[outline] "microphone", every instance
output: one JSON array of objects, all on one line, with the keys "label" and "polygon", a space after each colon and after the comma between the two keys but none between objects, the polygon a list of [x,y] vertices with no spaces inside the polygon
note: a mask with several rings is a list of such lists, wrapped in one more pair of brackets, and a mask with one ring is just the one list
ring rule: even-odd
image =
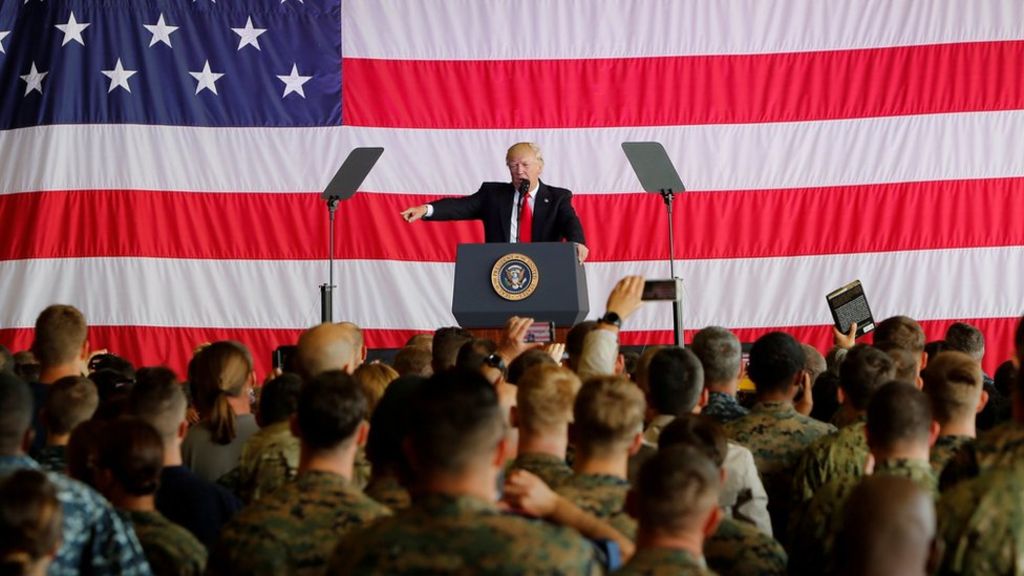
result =
[{"label": "microphone", "polygon": [[522,180],[519,185],[518,190],[522,198],[526,196],[530,189],[530,180]]},{"label": "microphone", "polygon": [[[527,199],[527,195],[530,188],[530,180],[521,180],[521,181],[518,187],[518,192],[520,196],[519,201],[515,204],[516,216],[516,222],[521,223],[521,217],[522,207]],[[520,232],[522,231],[517,226],[515,242],[519,243]]]}]

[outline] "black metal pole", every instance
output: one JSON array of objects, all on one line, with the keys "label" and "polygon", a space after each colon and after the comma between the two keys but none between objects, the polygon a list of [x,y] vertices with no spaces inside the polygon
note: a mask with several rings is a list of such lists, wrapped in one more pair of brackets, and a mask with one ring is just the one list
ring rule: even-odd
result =
[{"label": "black metal pole", "polygon": [[[674,192],[670,189],[662,189],[661,194],[667,208],[668,226],[670,276],[674,281],[676,278],[675,268],[674,243],[673,208]],[[681,297],[681,293],[678,298],[672,302],[673,312],[673,329],[674,345],[684,348]]]},{"label": "black metal pole", "polygon": [[338,198],[329,198],[327,204],[329,219],[329,283],[320,285],[321,299],[321,323],[328,323],[333,322],[333,289],[336,287],[334,283],[334,257],[335,235],[335,215],[338,202]]}]

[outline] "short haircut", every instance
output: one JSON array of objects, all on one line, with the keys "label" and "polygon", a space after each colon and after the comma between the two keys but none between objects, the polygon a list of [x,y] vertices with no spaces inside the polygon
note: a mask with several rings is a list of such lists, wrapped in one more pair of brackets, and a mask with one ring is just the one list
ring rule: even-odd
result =
[{"label": "short haircut", "polygon": [[921,359],[920,355],[890,343],[885,343],[879,349],[886,353],[893,362],[893,366],[894,372],[893,379],[915,384],[919,375]]},{"label": "short haircut", "polygon": [[76,426],[92,417],[98,407],[99,401],[97,389],[90,379],[80,376],[67,376],[56,381],[50,387],[44,404],[45,422],[48,432],[55,435],[68,435]]},{"label": "short haircut", "polygon": [[816,380],[818,376],[827,370],[827,364],[825,358],[816,347],[802,342],[801,346],[805,354],[804,370],[810,375],[812,383]]},{"label": "short haircut", "polygon": [[884,385],[874,394],[869,403],[866,427],[869,447],[888,449],[907,442],[928,445],[932,420],[931,406],[928,397],[913,385],[905,382],[894,381]]},{"label": "short haircut", "polygon": [[868,345],[858,344],[850,350],[840,369],[840,386],[852,407],[857,410],[866,410],[871,397],[882,385],[895,378],[895,365],[892,359],[883,351]]},{"label": "short haircut", "polygon": [[119,371],[111,369],[102,369],[89,374],[89,379],[95,384],[101,403],[118,395],[129,392],[135,381],[135,374],[133,370],[131,377]]},{"label": "short haircut", "polygon": [[296,363],[301,376],[305,379],[309,379],[327,371],[344,369],[358,353],[358,349],[354,331],[340,324],[330,323],[323,323],[312,327],[302,333],[298,339],[296,351]]},{"label": "short haircut", "polygon": [[462,328],[457,327],[443,327],[436,330],[433,337],[432,348],[432,364],[435,372],[447,370],[455,366],[460,348],[466,343],[473,339],[472,333]]},{"label": "short haircut", "polygon": [[576,436],[576,444],[580,453],[587,456],[608,454],[627,449],[631,441],[642,429],[646,406],[643,394],[633,382],[621,376],[600,376],[586,381],[577,395],[574,405],[574,429]]},{"label": "short haircut", "polygon": [[932,358],[942,352],[949,350],[950,348],[945,340],[932,340],[934,341],[927,342],[925,346],[925,352],[928,358]]},{"label": "short haircut", "polygon": [[431,365],[432,355],[429,348],[418,346],[406,346],[398,351],[394,359],[393,366],[400,376],[413,375],[428,377],[432,374],[432,369]]},{"label": "short haircut", "polygon": [[742,354],[741,344],[735,334],[725,328],[717,326],[709,326],[699,331],[693,338],[690,348],[699,359],[704,371],[704,385],[711,385],[730,382],[739,376]]},{"label": "short haircut", "polygon": [[994,386],[997,391],[1004,396],[1009,397],[1011,394],[1018,376],[1018,368],[1014,365],[1012,360],[1007,360],[998,366],[993,376]]},{"label": "short haircut", "polygon": [[658,449],[662,450],[672,446],[682,445],[691,446],[705,455],[719,468],[723,467],[728,451],[728,442],[727,435],[723,426],[711,417],[694,414],[687,414],[676,418],[661,431],[658,440]]},{"label": "short haircut", "polygon": [[326,372],[306,382],[300,393],[296,417],[302,443],[316,450],[325,450],[332,449],[353,439],[358,426],[368,415],[366,397],[361,387],[351,375],[339,370]]},{"label": "short haircut", "polygon": [[465,342],[459,349],[454,367],[463,370],[478,370],[487,358],[496,351],[497,345],[493,340],[480,338],[475,338]]},{"label": "short haircut", "polygon": [[838,398],[839,382],[839,377],[830,371],[826,371],[819,375],[815,380],[812,390],[813,406],[810,416],[815,419],[826,423],[830,423],[840,407]]},{"label": "short haircut", "polygon": [[955,350],[941,353],[931,360],[922,374],[925,392],[930,399],[934,418],[942,425],[974,418],[983,388],[983,373],[980,365],[972,356]]},{"label": "short haircut", "polygon": [[99,470],[109,470],[124,491],[133,496],[155,495],[163,467],[164,445],[159,433],[149,424],[139,418],[123,418],[105,423],[99,431],[99,437],[95,443],[96,451],[96,465]]},{"label": "short haircut", "polygon": [[402,468],[406,462],[402,449],[402,444],[407,434],[410,420],[414,411],[413,400],[416,390],[428,380],[420,376],[408,375],[399,377],[389,385],[371,416],[369,433],[366,446],[366,455],[372,466],[375,475],[389,468],[396,469]]},{"label": "short haircut", "polygon": [[187,401],[184,388],[173,371],[164,367],[150,367],[140,369],[135,377],[137,381],[128,398],[129,412],[153,426],[167,443],[176,437],[179,427],[186,417]]},{"label": "short haircut", "polygon": [[676,347],[668,347],[655,354],[648,368],[648,394],[652,407],[660,414],[676,416],[692,412],[699,402],[705,379],[701,363],[697,356],[688,349]]},{"label": "short haircut", "polygon": [[299,392],[302,386],[302,380],[297,374],[283,373],[266,383],[261,390],[259,402],[260,425],[267,426],[288,420],[291,415],[295,413],[297,409]]},{"label": "short haircut", "polygon": [[135,367],[129,360],[114,354],[108,353],[92,356],[88,363],[88,369],[92,372],[104,370],[112,370],[117,372],[129,379],[135,378]]},{"label": "short haircut", "polygon": [[541,349],[530,349],[518,356],[509,364],[506,381],[512,384],[517,384],[526,372],[536,366],[541,365],[558,366],[558,364],[548,353]]},{"label": "short haircut", "polygon": [[747,373],[753,382],[758,393],[775,392],[783,392],[789,390],[797,373],[804,369],[805,355],[800,343],[787,333],[779,332],[770,332],[757,339],[750,349]]},{"label": "short haircut", "polygon": [[985,351],[985,338],[981,331],[969,324],[961,322],[956,322],[949,326],[945,335],[945,341],[950,349],[962,352],[967,354],[979,361],[983,358]]},{"label": "short haircut", "polygon": [[925,334],[919,323],[910,317],[904,316],[893,316],[877,324],[874,333],[874,344],[879,347],[885,344],[890,343],[920,355],[925,349]]},{"label": "short haircut", "polygon": [[32,422],[33,407],[34,401],[28,385],[15,375],[5,372],[0,372],[0,455],[8,456],[20,453],[26,433]]},{"label": "short haircut", "polygon": [[97,444],[101,438],[100,430],[110,421],[102,421],[94,418],[79,425],[71,433],[66,449],[66,469],[69,476],[91,486],[95,486],[94,470],[96,461]]},{"label": "short haircut", "polygon": [[253,370],[253,361],[250,353],[244,345],[235,341],[218,341],[203,349],[193,357],[188,366],[189,381],[196,393],[196,407],[206,416],[213,443],[224,445],[231,443],[236,435],[236,414],[229,401],[229,397],[239,397],[243,392]]},{"label": "short haircut", "polygon": [[655,345],[646,348],[641,355],[638,364],[634,380],[645,394],[649,393],[649,370],[651,361],[656,354],[667,346]]},{"label": "short haircut", "polygon": [[718,467],[701,451],[691,446],[679,445],[660,449],[641,466],[634,490],[638,498],[637,515],[641,529],[649,532],[676,533],[699,530],[708,512],[718,505],[720,486],[720,473]]},{"label": "short haircut", "polygon": [[424,348],[430,353],[433,341],[433,333],[420,333],[409,337],[405,344],[406,347],[420,347]]},{"label": "short haircut", "polygon": [[450,370],[435,375],[415,391],[408,436],[415,459],[413,463],[416,472],[420,474],[444,473],[459,474],[489,458],[506,432],[505,420],[494,386],[477,371]]},{"label": "short haircut", "polygon": [[78,358],[87,339],[87,325],[83,314],[71,305],[51,305],[40,313],[36,321],[32,351],[42,367],[55,366],[71,362]]},{"label": "short haircut", "polygon": [[399,376],[398,372],[388,365],[381,363],[364,363],[354,371],[353,376],[361,386],[368,403],[368,413],[372,413],[389,384]]},{"label": "short haircut", "polygon": [[30,574],[33,564],[56,551],[61,542],[63,522],[62,505],[58,498],[58,489],[43,472],[31,469],[20,469],[0,481],[0,563],[4,574]]},{"label": "short haircut", "polygon": [[583,352],[584,343],[587,335],[592,331],[598,328],[598,322],[594,321],[583,321],[573,326],[568,332],[566,338],[566,352],[568,356],[569,367],[575,371],[578,369],[578,363]]},{"label": "short haircut", "polygon": [[527,370],[518,383],[516,392],[518,421],[519,428],[537,433],[552,432],[562,430],[573,420],[573,408],[576,396],[583,385],[576,374],[567,368],[554,365],[541,364]]}]

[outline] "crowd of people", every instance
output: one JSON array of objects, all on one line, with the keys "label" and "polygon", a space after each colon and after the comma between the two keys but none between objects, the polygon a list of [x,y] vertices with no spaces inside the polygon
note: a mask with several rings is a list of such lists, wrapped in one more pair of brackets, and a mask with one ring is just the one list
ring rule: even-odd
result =
[{"label": "crowd of people", "polygon": [[[525,342],[532,319],[511,317],[497,343],[453,326],[414,336],[390,364],[368,361],[361,328],[349,322],[321,324],[303,332],[284,368],[259,380],[246,346],[227,340],[199,345],[183,376],[165,367],[137,367],[113,354],[91,354],[86,318],[74,307],[56,304],[40,312],[31,349],[13,354],[0,346],[0,574],[364,574],[887,575],[1024,574],[1024,385],[1016,359],[1006,359],[993,380],[983,372],[984,338],[972,325],[953,323],[943,341],[927,342],[918,322],[900,315],[878,323],[870,346],[836,330],[833,350],[817,350],[782,332],[770,332],[752,344],[746,364],[736,335],[714,325],[698,332],[688,347],[654,346],[629,362],[619,343],[619,329],[641,305],[643,278],[626,277],[612,289],[602,321],[584,321],[571,329],[565,343],[542,346]],[[1016,334],[1017,358],[1024,352],[1024,318]],[[738,390],[743,376],[754,382],[753,394]]]}]

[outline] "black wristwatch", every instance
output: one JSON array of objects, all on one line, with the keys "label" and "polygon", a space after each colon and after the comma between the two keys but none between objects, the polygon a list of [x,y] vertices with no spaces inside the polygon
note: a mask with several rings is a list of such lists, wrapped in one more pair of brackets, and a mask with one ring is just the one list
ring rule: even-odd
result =
[{"label": "black wristwatch", "polygon": [[613,325],[617,328],[621,328],[622,323],[622,319],[617,313],[609,311],[603,316],[598,320],[598,323],[603,324]]}]

